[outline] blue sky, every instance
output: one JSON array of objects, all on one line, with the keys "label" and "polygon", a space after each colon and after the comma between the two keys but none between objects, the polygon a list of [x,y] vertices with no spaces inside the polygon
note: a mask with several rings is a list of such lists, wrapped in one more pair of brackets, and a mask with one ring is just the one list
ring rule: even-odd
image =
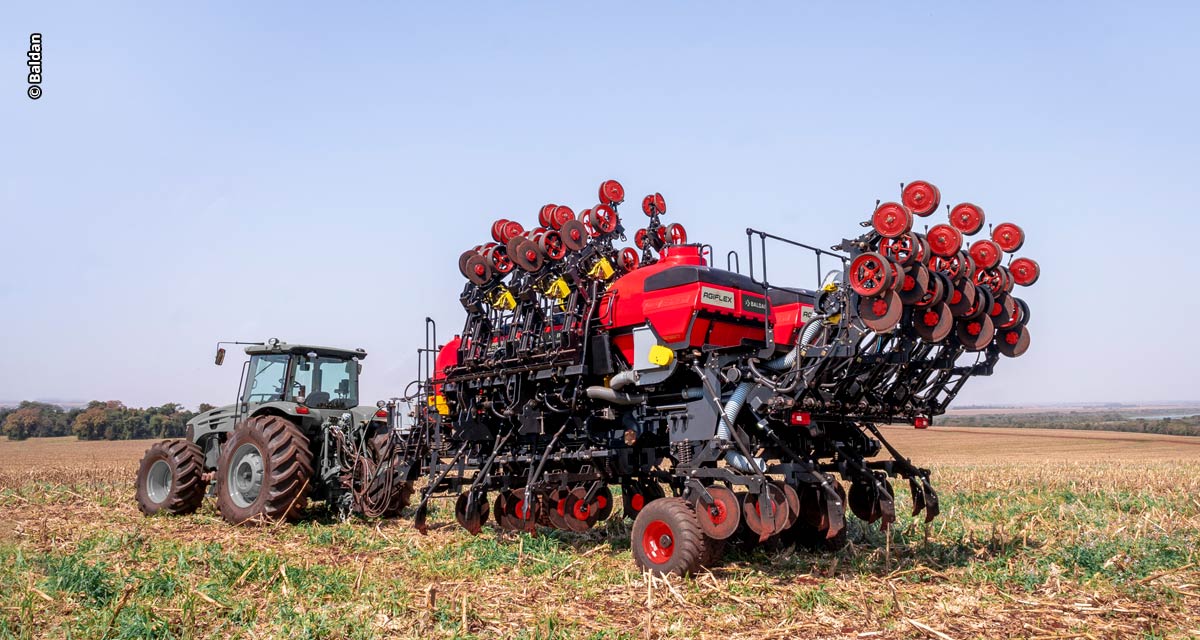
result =
[{"label": "blue sky", "polygon": [[[1045,276],[1023,295],[1032,306],[1032,350],[966,387],[963,403],[1197,399],[1198,355],[1192,320],[1200,314],[1197,88],[1197,8],[1188,4],[1007,3],[729,4],[679,2],[563,6],[557,3],[358,5],[28,3],[0,8],[0,371],[0,398],[121,399],[132,404],[228,402],[236,391],[237,366],[212,367],[210,354],[217,339],[286,339],[366,348],[364,396],[394,396],[413,375],[425,315],[432,315],[445,337],[460,328],[458,253],[485,239],[492,219],[506,217],[531,222],[544,202],[589,206],[602,179],[619,178],[633,197],[660,190],[692,239],[741,249],[749,225],[823,246],[854,232],[878,199],[895,199],[899,182],[922,178],[940,185],[945,202],[976,201],[994,222],[1015,221],[1028,232],[1025,254],[1040,260]],[[25,97],[25,51],[32,31],[45,35],[44,97],[35,102]],[[792,284],[811,286],[808,263],[798,263]],[[785,263],[773,260],[772,279],[784,281]]]}]

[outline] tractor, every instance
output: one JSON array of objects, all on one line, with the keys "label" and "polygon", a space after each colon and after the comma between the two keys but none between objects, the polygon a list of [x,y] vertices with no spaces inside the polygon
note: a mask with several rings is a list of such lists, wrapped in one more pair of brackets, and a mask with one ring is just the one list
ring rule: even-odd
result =
[{"label": "tractor", "polygon": [[223,364],[226,351],[220,344],[248,345],[236,403],[202,413],[187,423],[186,438],[160,441],[151,446],[140,462],[135,493],[140,510],[146,514],[186,514],[198,510],[206,494],[215,496],[218,512],[228,522],[236,524],[293,519],[311,499],[326,500],[340,520],[355,514],[366,516],[397,515],[412,494],[412,482],[400,479],[404,469],[397,437],[389,427],[388,412],[381,403],[373,407],[359,406],[358,381],[366,351],[287,343],[274,338],[264,343],[219,343],[215,363]]}]

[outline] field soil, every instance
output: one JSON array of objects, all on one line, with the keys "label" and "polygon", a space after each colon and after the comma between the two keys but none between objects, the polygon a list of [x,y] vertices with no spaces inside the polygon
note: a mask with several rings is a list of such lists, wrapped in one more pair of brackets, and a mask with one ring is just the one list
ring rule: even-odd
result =
[{"label": "field soil", "polygon": [[433,512],[428,536],[414,531],[409,519],[337,523],[317,504],[296,524],[234,528],[221,521],[210,499],[196,515],[144,518],[134,503],[132,477],[148,441],[80,442],[71,438],[0,442],[0,638],[288,637],[293,638],[448,637],[594,638],[1170,638],[1200,635],[1200,438],[1054,430],[933,427],[925,431],[889,426],[883,433],[916,463],[931,468],[942,499],[942,515],[930,524],[908,516],[908,486],[896,484],[898,521],[889,534],[851,519],[849,547],[833,555],[767,547],[728,550],[724,560],[692,579],[652,579],[637,573],[627,541],[631,525],[618,514],[583,535],[546,531],[534,536],[486,531],[473,537],[457,526],[446,502]]}]

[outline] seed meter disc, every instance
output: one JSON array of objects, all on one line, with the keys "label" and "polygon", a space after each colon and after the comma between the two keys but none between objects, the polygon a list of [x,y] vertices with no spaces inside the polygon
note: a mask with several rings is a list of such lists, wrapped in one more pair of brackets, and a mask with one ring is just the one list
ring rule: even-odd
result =
[{"label": "seed meter disc", "polygon": [[734,534],[741,522],[742,516],[741,505],[735,494],[728,488],[718,485],[705,488],[713,499],[713,505],[706,505],[698,499],[694,504],[696,517],[702,531],[711,538],[718,540],[725,540]]},{"label": "seed meter disc", "polygon": [[[788,505],[784,492],[775,484],[765,484],[765,491],[761,494],[749,493],[743,494],[742,507],[742,514],[748,528],[759,536],[760,540],[777,534],[788,527]],[[767,517],[765,506],[768,498],[773,506],[771,517]]]},{"label": "seed meter disc", "polygon": [[789,484],[781,482],[774,483],[781,489],[783,493],[788,506],[788,516],[786,528],[793,526],[799,518],[800,512],[800,501],[797,491]]},{"label": "seed meter disc", "polygon": [[997,345],[1000,353],[1008,357],[1013,358],[1018,357],[1027,351],[1030,345],[1030,336],[1027,327],[1021,326],[1016,328],[1002,331],[997,335]]},{"label": "seed meter disc", "polygon": [[515,237],[507,244],[507,253],[509,257],[516,265],[529,272],[533,272],[538,270],[542,267],[543,261],[543,257],[536,244],[526,238],[520,237]]},{"label": "seed meter disc", "polygon": [[470,257],[466,262],[464,270],[464,274],[470,282],[478,286],[485,284],[491,279],[492,272],[487,262],[483,257],[477,254]]},{"label": "seed meter disc", "polygon": [[482,529],[483,524],[487,521],[489,507],[486,495],[480,494],[468,511],[468,493],[461,493],[456,500],[455,509],[455,520],[465,529],[473,534],[478,534]]},{"label": "seed meter disc", "polygon": [[558,261],[564,258],[567,252],[567,249],[558,231],[549,230],[539,236],[537,242],[538,246],[542,253],[551,261]]},{"label": "seed meter disc", "polygon": [[896,324],[901,318],[903,311],[903,303],[898,293],[894,291],[888,291],[880,296],[874,297],[860,297],[858,305],[858,314],[866,326],[877,333],[887,333],[894,329]]},{"label": "seed meter disc", "polygon": [[1000,247],[993,241],[989,239],[982,239],[974,242],[970,247],[969,252],[975,264],[977,269],[991,269],[997,266],[1001,259],[1002,255]]},{"label": "seed meter disc", "polygon": [[888,288],[892,281],[891,265],[884,256],[876,252],[866,252],[856,257],[851,263],[850,267],[849,280],[851,288],[861,296],[872,296],[880,294]]},{"label": "seed meter disc", "polygon": [[885,238],[880,241],[878,252],[903,265],[909,265],[918,260],[919,242],[914,233],[909,232],[894,238]]},{"label": "seed meter disc", "polygon": [[503,245],[494,244],[483,251],[482,255],[494,271],[503,275],[510,273],[514,266],[511,260],[508,258],[506,249]]},{"label": "seed meter disc", "polygon": [[934,226],[928,231],[927,238],[933,255],[943,258],[954,258],[963,245],[963,236],[961,232],[950,225],[942,223]]},{"label": "seed meter disc", "polygon": [[981,350],[991,343],[995,333],[994,325],[990,316],[983,314],[976,318],[956,320],[956,336],[965,349],[972,352]]},{"label": "seed meter disc", "polygon": [[992,232],[992,239],[1002,250],[1008,253],[1014,253],[1020,250],[1023,245],[1025,239],[1025,235],[1022,229],[1018,225],[1006,222],[996,225]]},{"label": "seed meter disc", "polygon": [[656,214],[660,215],[666,212],[665,200],[660,192],[655,194],[646,196],[643,200],[642,207],[643,211],[647,216],[652,217]]},{"label": "seed meter disc", "polygon": [[875,230],[882,236],[886,238],[895,238],[911,230],[913,222],[913,214],[903,206],[894,202],[885,202],[877,207],[872,216],[872,224]]},{"label": "seed meter disc", "polygon": [[540,208],[538,215],[538,222],[540,226],[545,227],[551,226],[551,216],[557,207],[555,204],[547,204]]},{"label": "seed meter disc", "polygon": [[666,226],[665,235],[666,239],[673,245],[681,245],[687,243],[687,233],[683,225],[677,223],[673,223]]},{"label": "seed meter disc", "polygon": [[930,215],[940,205],[940,192],[937,187],[928,182],[921,180],[916,180],[904,186],[901,199],[904,206],[908,207],[914,214],[922,217]]},{"label": "seed meter disc", "polygon": [[976,288],[970,281],[964,280],[955,285],[955,287],[947,303],[952,312],[955,317],[964,317],[973,310],[973,306],[976,298]]},{"label": "seed meter disc", "polygon": [[949,218],[951,225],[960,231],[965,235],[973,235],[983,228],[985,217],[983,209],[971,203],[962,203],[952,208]]},{"label": "seed meter disc", "polygon": [[618,221],[618,217],[615,211],[612,207],[606,204],[599,204],[592,209],[591,218],[591,225],[598,233],[603,234],[611,233],[616,228]]},{"label": "seed meter disc", "polygon": [[919,337],[926,342],[935,343],[940,342],[946,338],[953,329],[954,324],[952,311],[944,302],[924,309],[915,310],[913,317],[914,329]]},{"label": "seed meter disc", "polygon": [[897,288],[900,298],[904,304],[915,304],[927,293],[930,282],[930,275],[928,270],[924,265],[914,264],[904,269],[902,281]]},{"label": "seed meter disc", "polygon": [[626,247],[621,252],[619,261],[622,267],[625,271],[633,271],[637,269],[639,265],[639,255],[635,249]]},{"label": "seed meter disc", "polygon": [[1040,267],[1036,261],[1032,259],[1023,257],[1016,259],[1009,265],[1015,284],[1028,287],[1037,282],[1040,276]]}]

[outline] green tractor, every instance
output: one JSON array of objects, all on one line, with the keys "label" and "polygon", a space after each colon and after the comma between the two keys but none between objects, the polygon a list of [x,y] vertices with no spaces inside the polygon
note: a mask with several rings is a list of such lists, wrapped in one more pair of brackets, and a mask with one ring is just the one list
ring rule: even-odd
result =
[{"label": "green tractor", "polygon": [[[136,499],[143,514],[188,514],[198,509],[206,494],[215,495],[218,511],[226,521],[236,524],[293,519],[311,500],[326,500],[340,520],[355,514],[369,517],[397,515],[412,496],[412,469],[404,462],[404,445],[391,425],[391,410],[381,402],[371,407],[359,407],[358,380],[365,351],[283,343],[274,338],[265,343],[248,343],[237,403],[205,412],[188,421],[186,438],[157,442],[146,452],[138,468]],[[222,365],[226,349],[218,347],[215,364]]]}]

